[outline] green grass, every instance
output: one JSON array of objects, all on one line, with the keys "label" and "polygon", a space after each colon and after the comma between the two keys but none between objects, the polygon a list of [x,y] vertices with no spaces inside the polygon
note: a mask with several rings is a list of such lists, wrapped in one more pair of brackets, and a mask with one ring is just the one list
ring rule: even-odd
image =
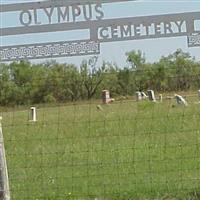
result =
[{"label": "green grass", "polygon": [[144,102],[138,103],[130,101],[115,103],[111,105],[103,106],[103,112],[96,110],[96,103],[71,105],[51,107],[40,106],[38,110],[38,123],[28,123],[28,109],[10,112],[3,112],[3,130],[5,142],[12,200],[56,200],[75,199],[79,200],[90,199],[108,200],[117,199],[125,200],[132,199],[180,199],[195,199],[200,189],[200,105],[191,104],[187,107],[178,106],[172,108],[172,102],[167,100],[162,103],[154,103]]}]

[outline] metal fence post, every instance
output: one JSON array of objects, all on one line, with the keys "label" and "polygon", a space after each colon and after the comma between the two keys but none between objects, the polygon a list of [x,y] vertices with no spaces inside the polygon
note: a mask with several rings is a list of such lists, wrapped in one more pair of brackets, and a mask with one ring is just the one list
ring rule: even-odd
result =
[{"label": "metal fence post", "polygon": [[2,126],[1,121],[2,121],[2,117],[0,117],[0,200],[10,200],[10,196],[9,183],[7,167],[5,151],[4,144],[3,134],[2,130]]}]

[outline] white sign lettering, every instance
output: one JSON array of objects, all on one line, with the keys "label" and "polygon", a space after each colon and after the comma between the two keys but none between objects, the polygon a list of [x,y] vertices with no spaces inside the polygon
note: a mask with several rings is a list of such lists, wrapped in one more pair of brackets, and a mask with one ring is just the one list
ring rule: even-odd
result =
[{"label": "white sign lettering", "polygon": [[102,9],[102,5],[101,3],[93,4],[87,3],[89,4],[79,5],[74,5],[62,7],[59,6],[55,7],[29,10],[24,10],[20,12],[19,17],[20,22],[22,26],[40,25],[47,24],[57,23],[72,22],[76,22],[81,20],[85,21],[98,20],[102,20],[104,17],[104,13]]},{"label": "white sign lettering", "polygon": [[144,23],[138,24],[130,24],[132,23],[121,25],[114,25],[103,27],[98,28],[98,38],[100,41],[103,40],[125,38],[133,38],[131,39],[147,36],[145,37],[152,36],[159,36],[157,37],[180,33],[186,33],[186,22],[184,21],[177,21],[175,22],[169,22],[153,23],[150,25],[142,24]]}]

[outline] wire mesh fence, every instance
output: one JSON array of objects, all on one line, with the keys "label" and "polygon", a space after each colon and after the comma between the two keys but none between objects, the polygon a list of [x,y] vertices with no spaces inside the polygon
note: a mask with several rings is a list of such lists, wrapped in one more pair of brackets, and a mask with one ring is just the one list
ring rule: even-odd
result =
[{"label": "wire mesh fence", "polygon": [[[198,198],[200,187],[200,122],[200,108],[198,92],[197,88],[181,91],[179,87],[183,87],[183,84],[177,84],[173,91],[162,90],[163,98],[162,103],[158,98],[160,91],[155,91],[156,103],[148,100],[136,101],[134,89],[132,95],[128,94],[121,98],[116,97],[116,101],[108,104],[102,104],[102,100],[98,99],[69,102],[40,103],[36,105],[37,119],[30,121],[30,105],[20,105],[13,107],[3,107],[1,112],[5,147],[8,169],[11,200],[23,200],[27,199],[34,200],[94,199],[98,200],[127,199],[141,199],[170,198],[171,195],[185,198],[194,197]],[[189,106],[178,105],[174,98],[174,92],[180,93],[188,102]],[[195,74],[186,78],[188,82],[198,86],[199,75]],[[177,80],[184,81],[183,76],[168,76],[169,84],[175,84]],[[48,82],[48,88],[61,87],[65,82],[59,83],[54,80]],[[30,88],[43,83],[44,78],[38,78]],[[155,86],[154,80],[147,80],[148,86]],[[108,81],[107,76],[112,76],[111,72],[105,76]],[[26,88],[22,83],[20,90]]]}]

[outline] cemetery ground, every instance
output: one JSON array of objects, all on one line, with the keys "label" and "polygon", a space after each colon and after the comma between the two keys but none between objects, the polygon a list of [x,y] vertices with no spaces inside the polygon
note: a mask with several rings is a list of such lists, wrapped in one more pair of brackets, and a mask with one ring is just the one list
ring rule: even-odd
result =
[{"label": "cemetery ground", "polygon": [[33,200],[96,199],[125,199],[198,199],[198,191],[200,191],[200,120],[200,104],[195,104],[198,99],[197,95],[188,99],[189,106],[176,105],[175,100],[165,100],[161,103],[153,103],[146,101],[139,102],[129,101],[121,101],[108,105],[102,105],[102,110],[97,110],[97,106],[101,102],[96,102],[49,106],[40,105],[37,110],[37,122],[28,122],[28,107],[21,110],[2,112],[3,120],[3,128],[12,200],[27,199]]}]

